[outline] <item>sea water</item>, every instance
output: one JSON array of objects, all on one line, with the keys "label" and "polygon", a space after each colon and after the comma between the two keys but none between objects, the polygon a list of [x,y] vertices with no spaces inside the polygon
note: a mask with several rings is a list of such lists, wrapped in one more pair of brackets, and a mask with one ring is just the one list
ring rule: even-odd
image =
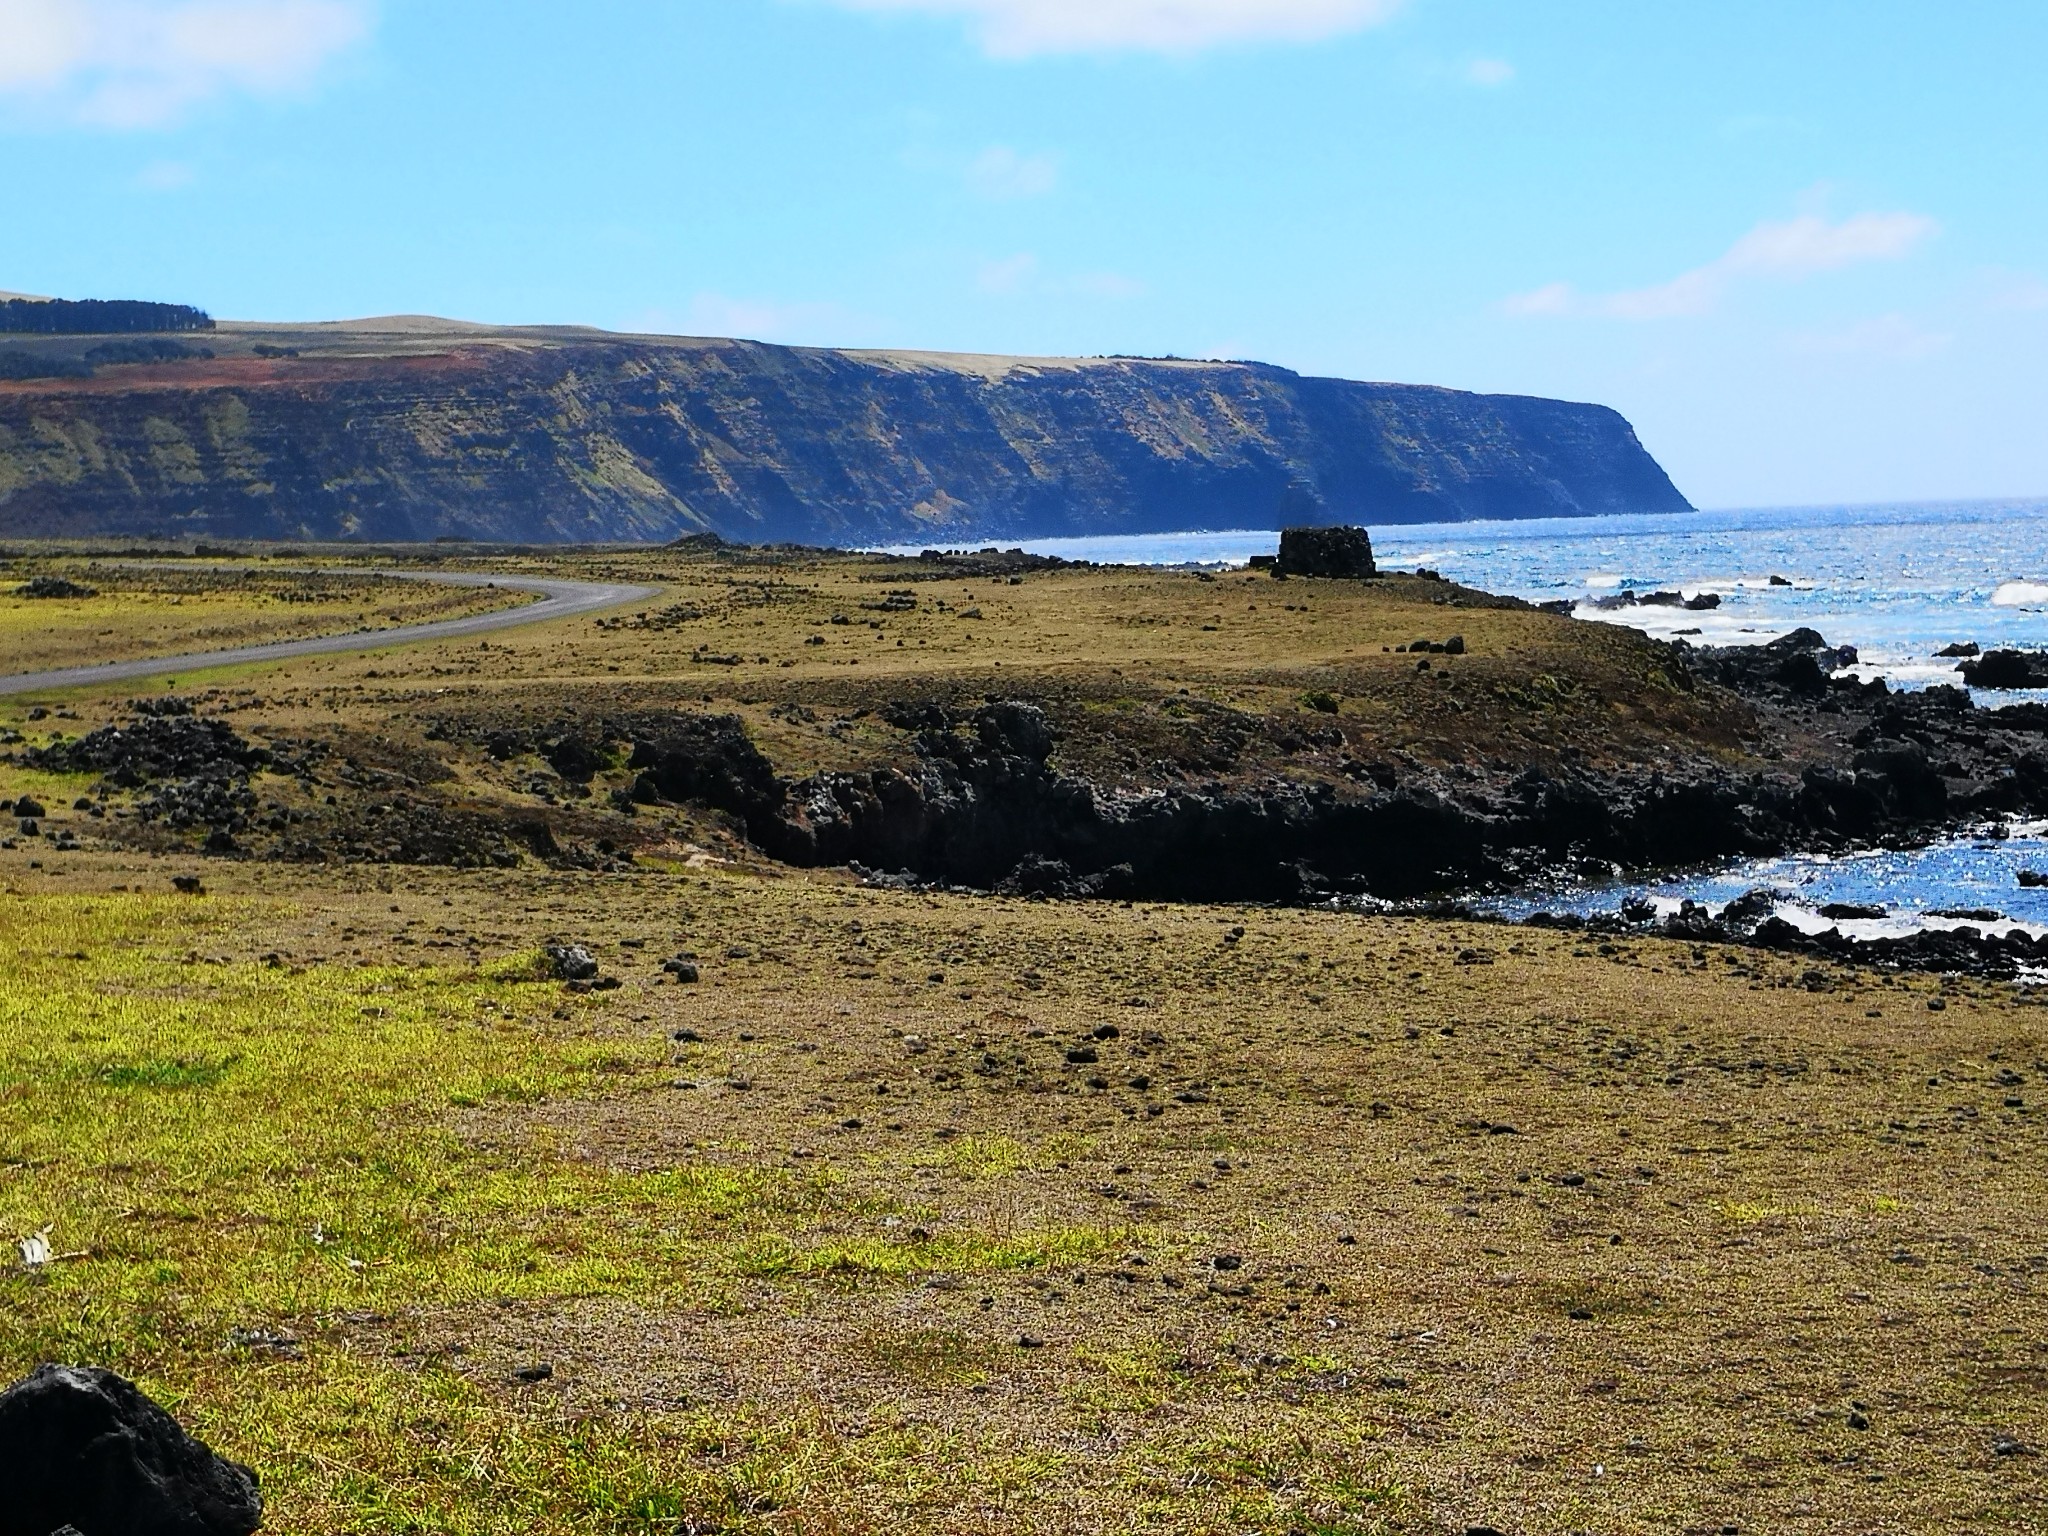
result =
[{"label": "sea water", "polygon": [[[1906,687],[1959,682],[1955,660],[1935,653],[1960,641],[1985,647],[2048,645],[2048,499],[1870,507],[1808,508],[1378,526],[1370,528],[1377,559],[1388,570],[1430,568],[1471,587],[1538,601],[1570,601],[1579,618],[1627,624],[1663,638],[1708,645],[1759,644],[1803,625],[1860,651],[1859,673]],[[1022,546],[1031,552],[1100,562],[1229,568],[1278,549],[1275,529],[1037,540]],[[1596,607],[1626,591],[1719,597],[1711,612],[1659,606]]]},{"label": "sea water", "polygon": [[[1960,683],[1955,660],[1936,654],[1952,644],[2048,648],[2048,498],[2003,501],[1755,510],[1371,527],[1376,556],[1388,570],[1428,568],[1474,588],[1545,602],[1566,601],[1580,620],[1626,624],[1657,636],[1704,645],[1758,644],[1804,626],[1859,652],[1856,674],[1908,688]],[[2019,885],[2021,870],[2048,871],[2048,828],[2018,822],[1918,850],[1747,861],[1648,883],[1562,886],[1516,893],[1491,904],[1506,917],[1540,910],[1600,913],[1641,895],[1669,908],[1688,898],[1714,907],[1761,886],[1784,892],[1781,913],[1794,923],[1867,937],[1972,921],[1933,914],[1978,909],[1997,911],[2035,931],[2048,931],[2048,888]],[[1039,540],[1023,546],[1032,552],[1097,562],[1230,568],[1277,549],[1276,529]],[[1719,597],[1714,609],[1597,605],[1626,591]],[[1835,922],[1817,917],[1819,907],[1834,903],[1882,906],[1887,918]],[[1978,704],[1989,707],[2041,694],[1978,692]]]}]

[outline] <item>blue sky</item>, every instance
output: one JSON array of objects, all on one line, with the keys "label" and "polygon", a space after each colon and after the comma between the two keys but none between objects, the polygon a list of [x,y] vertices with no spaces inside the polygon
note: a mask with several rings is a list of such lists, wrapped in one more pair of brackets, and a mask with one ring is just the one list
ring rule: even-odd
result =
[{"label": "blue sky", "polygon": [[1615,0],[581,0],[0,0],[0,115],[15,191],[0,230],[0,290],[194,301],[225,317],[303,319],[409,312],[835,344],[1040,353],[1138,352],[1261,358],[1305,371],[1597,400],[1619,407],[1696,503],[1716,506],[2048,494],[2048,6],[2031,0],[1625,3]]}]

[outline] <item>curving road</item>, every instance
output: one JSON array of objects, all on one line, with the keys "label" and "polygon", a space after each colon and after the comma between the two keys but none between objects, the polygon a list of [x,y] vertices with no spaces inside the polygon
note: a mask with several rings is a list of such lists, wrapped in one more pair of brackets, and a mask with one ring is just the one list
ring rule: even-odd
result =
[{"label": "curving road", "polygon": [[364,651],[426,641],[458,638],[593,613],[647,599],[661,591],[659,587],[442,571],[349,570],[329,574],[373,575],[465,587],[491,587],[542,594],[542,600],[522,607],[384,630],[329,635],[257,644],[231,649],[108,663],[93,666],[0,676],[0,696],[156,677],[179,672],[318,655]]}]

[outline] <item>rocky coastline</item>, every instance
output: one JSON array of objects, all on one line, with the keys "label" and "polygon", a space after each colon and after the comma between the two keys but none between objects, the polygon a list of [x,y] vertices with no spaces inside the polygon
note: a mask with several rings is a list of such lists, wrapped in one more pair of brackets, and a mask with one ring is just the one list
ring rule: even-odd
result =
[{"label": "rocky coastline", "polygon": [[[257,745],[176,701],[147,703],[132,721],[19,754],[31,768],[101,774],[103,786],[133,793],[138,823],[203,833],[208,854],[506,866],[526,857],[577,867],[629,867],[632,817],[646,807],[692,805],[727,816],[763,856],[799,868],[845,866],[878,883],[964,888],[1047,898],[1426,906],[1566,875],[1603,879],[1780,853],[1914,845],[2018,815],[2048,815],[2048,710],[2034,703],[1980,710],[1960,688],[1904,693],[1834,674],[1854,657],[1804,630],[1756,649],[1672,650],[1692,685],[1728,688],[1755,708],[1779,759],[1716,771],[1708,766],[1453,775],[1362,764],[1355,788],[1280,780],[1122,792],[1058,766],[1059,734],[1042,703],[1012,698],[966,707],[902,703],[881,713],[911,748],[907,765],[785,777],[733,714],[648,710],[519,731],[444,720],[429,735],[504,760],[536,753],[571,785],[621,765],[631,780],[586,814],[618,832],[578,846],[539,818],[497,821],[388,801],[367,831],[327,836],[261,809],[250,779],[260,771],[310,779],[322,757],[315,743]],[[1636,932],[2003,972],[2048,960],[2048,941],[1945,933],[1858,943],[1805,934],[1778,918],[1636,913],[1588,923],[1593,932]]]}]

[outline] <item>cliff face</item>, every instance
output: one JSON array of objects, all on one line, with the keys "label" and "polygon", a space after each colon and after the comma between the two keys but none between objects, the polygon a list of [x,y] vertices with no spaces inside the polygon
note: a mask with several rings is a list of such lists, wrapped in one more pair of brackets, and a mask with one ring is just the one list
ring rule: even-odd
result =
[{"label": "cliff face", "polygon": [[705,529],[748,542],[880,543],[1275,526],[1283,522],[1400,522],[1686,510],[1687,504],[1617,412],[1597,406],[1300,376],[1261,365],[952,358],[565,333],[457,333],[378,349],[350,332],[225,327],[209,339],[219,358],[101,369],[95,377],[0,384],[0,535],[193,534],[216,537],[649,541]]}]

